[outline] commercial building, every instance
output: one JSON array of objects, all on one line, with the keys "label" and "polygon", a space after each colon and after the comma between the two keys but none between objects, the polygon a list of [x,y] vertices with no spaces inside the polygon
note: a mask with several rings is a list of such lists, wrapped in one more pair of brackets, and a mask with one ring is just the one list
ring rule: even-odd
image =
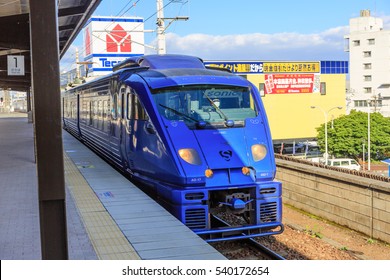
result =
[{"label": "commercial building", "polygon": [[226,68],[239,75],[243,76],[258,87],[266,110],[274,142],[291,142],[295,140],[310,140],[317,137],[316,128],[325,122],[345,114],[346,82],[349,66],[347,61],[206,61],[205,64],[209,66]]},{"label": "commercial building", "polygon": [[370,10],[362,10],[359,17],[350,19],[350,34],[345,36],[345,51],[349,52],[350,70],[350,85],[347,94],[347,114],[353,109],[360,111],[368,112],[369,109],[372,112],[379,112],[386,117],[390,117],[390,30],[383,30],[383,19],[371,16]]}]

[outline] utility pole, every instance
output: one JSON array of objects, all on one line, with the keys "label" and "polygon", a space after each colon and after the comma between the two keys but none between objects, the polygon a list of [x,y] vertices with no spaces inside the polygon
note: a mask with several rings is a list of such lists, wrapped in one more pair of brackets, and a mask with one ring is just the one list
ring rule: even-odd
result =
[{"label": "utility pole", "polygon": [[165,29],[164,17],[163,6],[163,0],[157,0],[157,33],[158,47],[158,51],[157,49],[158,54],[166,54],[166,50],[165,33],[164,35]]},{"label": "utility pole", "polygon": [[79,52],[77,47],[76,49],[76,78],[79,79],[80,79],[80,75],[79,62]]},{"label": "utility pole", "polygon": [[371,169],[371,154],[370,156],[371,151],[371,147],[370,130],[371,132],[370,123],[370,119],[371,103],[371,99],[367,101],[368,107],[368,121],[367,119],[368,129],[367,133],[368,135],[368,142],[367,146],[368,154],[368,171],[372,170]]},{"label": "utility pole", "polygon": [[[157,0],[157,53],[160,54],[166,54],[166,49],[165,32],[168,27],[175,21],[180,20],[188,20],[189,18],[190,17],[177,16],[179,17],[169,18],[164,18],[164,13],[163,8],[164,8],[163,4],[163,0]],[[170,20],[166,28],[165,25],[165,20]]]}]

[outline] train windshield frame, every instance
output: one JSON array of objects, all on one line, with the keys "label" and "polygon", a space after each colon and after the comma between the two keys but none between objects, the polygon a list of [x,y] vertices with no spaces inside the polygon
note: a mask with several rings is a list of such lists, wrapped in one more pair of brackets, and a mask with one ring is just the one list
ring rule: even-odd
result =
[{"label": "train windshield frame", "polygon": [[257,117],[259,113],[252,90],[248,87],[224,85],[206,84],[204,85],[194,85],[178,86],[155,89],[152,92],[152,97],[161,116],[167,120],[184,121],[188,127],[192,128],[199,127],[200,122],[205,126],[211,126],[215,127],[222,126],[226,126],[226,122],[233,123],[233,127],[244,126],[246,118],[253,118]]}]

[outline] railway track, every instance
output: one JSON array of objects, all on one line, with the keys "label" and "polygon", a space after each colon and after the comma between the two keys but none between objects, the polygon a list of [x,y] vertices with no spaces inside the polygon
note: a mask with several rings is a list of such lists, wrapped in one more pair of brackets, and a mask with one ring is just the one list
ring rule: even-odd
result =
[{"label": "railway track", "polygon": [[[285,260],[285,258],[280,255],[269,248],[263,245],[251,237],[246,239],[242,239],[236,240],[211,243],[210,244],[229,259],[236,260],[242,259],[249,260]],[[217,223],[221,226],[231,227],[231,225],[225,221],[216,217],[212,217],[213,222]]]},{"label": "railway track", "polygon": [[251,239],[246,239],[231,241],[226,241],[211,243],[211,245],[222,254],[229,259],[234,260],[285,260],[285,258],[255,240],[250,238]]},{"label": "railway track", "polygon": [[271,260],[284,260],[286,259],[279,254],[258,242],[251,238],[250,239],[246,239],[245,241],[255,248],[257,248],[265,254],[269,256]]}]

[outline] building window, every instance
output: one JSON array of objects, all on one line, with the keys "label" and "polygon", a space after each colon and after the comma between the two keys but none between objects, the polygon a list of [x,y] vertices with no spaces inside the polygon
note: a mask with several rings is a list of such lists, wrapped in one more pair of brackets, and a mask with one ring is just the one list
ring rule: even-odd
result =
[{"label": "building window", "polygon": [[372,88],[370,87],[367,87],[363,88],[364,93],[372,93]]},{"label": "building window", "polygon": [[321,82],[320,85],[320,94],[322,95],[326,95],[326,83],[325,82]]},{"label": "building window", "polygon": [[354,103],[355,107],[367,107],[367,101],[365,100],[355,100]]},{"label": "building window", "polygon": [[375,39],[369,39],[367,40],[369,45],[375,45]]},{"label": "building window", "polygon": [[259,83],[259,88],[260,96],[264,97],[265,95],[265,84],[263,83]]},{"label": "building window", "polygon": [[364,51],[363,54],[364,57],[371,57],[371,51]]},{"label": "building window", "polygon": [[360,40],[354,40],[353,42],[353,46],[360,46]]},{"label": "building window", "polygon": [[366,63],[364,64],[363,65],[364,69],[367,70],[372,69],[372,64],[370,63]]},{"label": "building window", "polygon": [[364,77],[364,81],[372,81],[372,76],[370,75],[365,75]]}]

